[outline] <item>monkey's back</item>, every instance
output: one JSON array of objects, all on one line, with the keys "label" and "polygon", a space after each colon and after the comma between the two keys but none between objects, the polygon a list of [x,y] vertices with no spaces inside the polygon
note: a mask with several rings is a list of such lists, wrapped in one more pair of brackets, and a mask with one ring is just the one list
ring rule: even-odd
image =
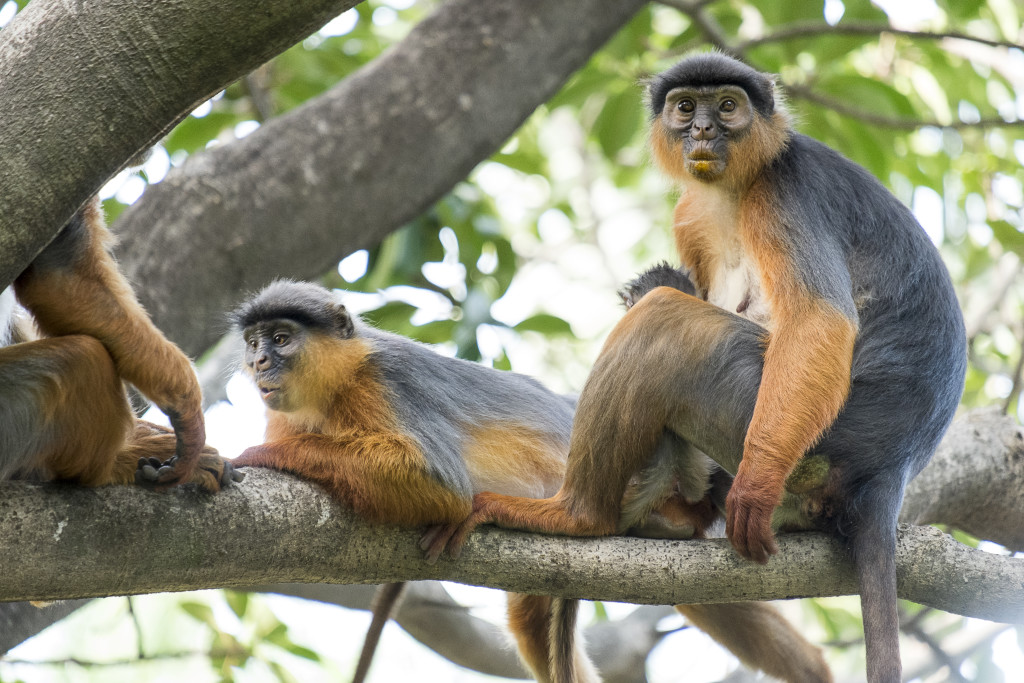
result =
[{"label": "monkey's back", "polygon": [[390,390],[398,420],[421,445],[432,468],[432,475],[465,496],[484,489],[517,494],[509,487],[522,485],[522,480],[537,480],[529,489],[545,494],[561,479],[571,431],[575,399],[553,393],[532,378],[441,355],[423,344],[361,324],[358,333],[370,341],[374,350],[370,356],[385,386]]},{"label": "monkey's back", "polygon": [[[833,302],[848,315],[852,312],[859,328],[853,355],[851,393],[844,408],[820,448],[833,451],[837,460],[855,452],[848,475],[861,482],[897,470],[911,476],[926,464],[954,413],[962,391],[966,365],[966,337],[959,305],[948,273],[936,249],[909,210],[864,169],[819,142],[797,133],[767,173],[780,194],[782,206],[791,207],[783,216],[798,269],[809,274],[806,286]],[[847,272],[829,272],[821,263],[845,263]],[[827,258],[838,253],[842,259]]]}]

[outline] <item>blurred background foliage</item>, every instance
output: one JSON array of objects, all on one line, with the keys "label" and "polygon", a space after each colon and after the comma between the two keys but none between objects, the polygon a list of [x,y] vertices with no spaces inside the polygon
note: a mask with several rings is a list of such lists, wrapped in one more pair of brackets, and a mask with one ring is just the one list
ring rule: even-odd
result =
[{"label": "blurred background foliage", "polygon": [[[1018,0],[790,0],[666,0],[644,8],[497,152],[426,213],[369,251],[351,255],[323,280],[349,292],[346,302],[377,325],[438,346],[440,351],[537,376],[557,391],[578,391],[604,336],[622,313],[614,290],[639,269],[674,256],[669,232],[674,191],[651,165],[647,148],[643,81],[691,50],[713,47],[738,55],[760,70],[776,73],[799,128],[865,166],[911,208],[939,248],[954,278],[970,335],[971,362],[963,404],[969,407],[993,404],[1020,417],[1024,287],[1020,274],[1024,247],[1024,65],[1022,5]],[[147,618],[123,599],[102,609],[109,637],[134,623],[135,636],[123,639],[143,663],[95,668],[69,658],[52,667],[0,664],[1,680],[121,680],[159,680],[170,668],[141,668],[157,652],[201,651],[200,664],[181,664],[167,680],[193,676],[200,680],[331,680],[348,675],[357,643],[317,651],[291,642],[288,629],[264,599],[212,591],[194,596],[150,596],[132,602],[150,605]],[[435,0],[367,0],[198,108],[159,144],[141,168],[118,175],[103,191],[110,219],[195,151],[243,137],[265,121],[317,96],[397,42],[439,3]],[[920,680],[1011,681],[1024,665],[1017,633],[906,605],[907,633],[933,655]],[[856,599],[807,600],[787,606],[812,637],[830,643],[828,655],[840,676],[854,679],[863,654]],[[710,674],[679,666],[679,647],[669,656],[651,656],[650,680],[722,680],[736,662],[722,655]],[[191,621],[165,643],[146,621]],[[69,652],[95,652],[91,633],[70,636]],[[28,2],[0,0],[0,28]],[[479,680],[470,674],[445,672],[440,680]],[[357,641],[365,623],[360,614],[350,629]],[[28,656],[38,637],[6,660]],[[332,621],[333,636],[347,632]]]}]

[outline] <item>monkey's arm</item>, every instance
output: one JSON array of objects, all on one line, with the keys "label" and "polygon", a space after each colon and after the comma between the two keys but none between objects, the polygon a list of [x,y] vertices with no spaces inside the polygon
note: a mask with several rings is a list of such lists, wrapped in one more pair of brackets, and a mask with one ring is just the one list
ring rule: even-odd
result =
[{"label": "monkey's arm", "polygon": [[348,438],[336,438],[322,434],[296,434],[249,448],[232,461],[236,467],[259,466],[290,472],[320,484],[337,500],[352,507],[359,514],[374,521],[414,526],[429,524],[452,524],[463,521],[471,512],[471,501],[447,488],[430,474],[425,457],[409,440],[399,435],[371,435]]},{"label": "monkey's arm", "polygon": [[168,415],[176,435],[175,461],[171,469],[162,473],[158,484],[171,485],[189,480],[205,443],[205,430],[198,381],[187,357],[156,328],[138,302],[108,250],[111,237],[104,224],[98,203],[95,199],[78,212],[51,243],[15,281],[17,298],[33,315],[40,329],[48,336],[83,334],[99,340],[111,355],[120,377],[134,385]]},{"label": "monkey's arm", "polygon": [[764,563],[777,549],[771,529],[772,511],[782,500],[785,480],[801,457],[816,443],[838,414],[849,392],[852,355],[857,329],[855,323],[825,300],[808,300],[785,311],[768,340],[761,382],[751,421],[745,439],[742,460],[727,499],[727,535],[740,555]]}]

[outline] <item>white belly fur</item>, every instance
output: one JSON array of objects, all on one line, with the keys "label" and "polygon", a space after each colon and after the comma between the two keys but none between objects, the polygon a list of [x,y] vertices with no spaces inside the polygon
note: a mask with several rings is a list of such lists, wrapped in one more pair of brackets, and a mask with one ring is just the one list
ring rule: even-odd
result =
[{"label": "white belly fur", "polygon": [[703,256],[709,263],[706,294],[709,302],[719,307],[747,318],[770,330],[772,318],[769,301],[764,297],[760,274],[753,259],[744,251],[740,234],[739,208],[734,194],[716,184],[711,185],[694,180],[682,184],[686,207],[684,213],[676,215],[675,230],[700,236],[699,243],[704,245]]},{"label": "white belly fur", "polygon": [[769,303],[763,295],[760,276],[752,260],[738,249],[722,255],[717,263],[717,267],[713,272],[708,292],[708,301],[719,307],[747,318],[766,328],[770,328],[771,314]]}]

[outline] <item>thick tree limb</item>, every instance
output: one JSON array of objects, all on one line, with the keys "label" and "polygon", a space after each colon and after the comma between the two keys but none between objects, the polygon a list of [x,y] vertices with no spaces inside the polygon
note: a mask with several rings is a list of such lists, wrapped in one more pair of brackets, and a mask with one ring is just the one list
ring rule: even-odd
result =
[{"label": "thick tree limb", "polygon": [[[566,539],[487,529],[472,536],[460,561],[426,565],[415,545],[419,532],[365,524],[331,501],[315,486],[272,472],[251,469],[245,482],[213,497],[184,489],[159,495],[130,487],[96,489],[8,482],[0,487],[0,536],[6,539],[0,600],[69,598],[283,582],[355,583],[442,578],[511,590],[650,604],[783,598],[854,593],[854,578],[839,542],[818,533],[792,534],[780,538],[780,555],[764,567],[741,561],[724,540],[680,542],[620,538]],[[898,560],[901,596],[948,611],[1000,621],[1024,622],[1024,560],[972,551],[932,528],[902,528]]]},{"label": "thick tree limb", "polygon": [[993,541],[1016,551],[1024,551],[1024,431],[1009,417],[992,410],[973,411],[956,421],[945,437],[934,459],[909,485],[900,516],[901,521],[914,524],[943,524],[963,530],[979,538]]},{"label": "thick tree limb", "polygon": [[212,3],[202,0],[153,1],[123,0],[84,3],[65,0],[33,0],[0,34],[0,212],[0,283],[9,283],[45,245],[73,212],[131,157],[154,142],[198,103],[312,32],[358,0],[228,0]]},{"label": "thick tree limb", "polygon": [[351,251],[375,245],[385,236],[425,210],[503,143],[538,106],[549,98],[617,29],[645,4],[645,0],[488,0],[451,0],[422,22],[402,42],[322,96],[264,126],[242,140],[197,154],[144,194],[114,226],[122,240],[119,255],[132,282],[160,284],[139,292],[154,321],[192,356],[206,350],[224,328],[223,313],[237,304],[240,297],[275,276],[318,278]]},{"label": "thick tree limb", "polygon": [[[255,554],[262,558],[263,546],[277,548],[274,533],[301,546],[311,533],[333,553],[357,552],[354,564],[381,551],[374,543],[401,548],[406,560],[395,570],[408,578],[404,571],[421,564],[412,543],[415,533],[362,526],[311,487],[264,471],[254,471],[238,491],[215,499],[182,490],[162,496],[129,489],[85,490],[68,487],[41,487],[41,497],[25,485],[6,485],[24,499],[9,499],[8,506],[23,513],[13,516],[0,509],[0,532],[22,545],[11,546],[6,574],[31,574],[27,567],[51,568],[47,595],[71,595],[78,579],[60,571],[62,566],[75,568],[79,551],[63,545],[73,540],[65,531],[78,529],[77,542],[85,545],[99,593],[129,592],[135,575],[178,554],[180,540],[158,528],[150,529],[151,518],[160,518],[180,537],[189,538],[196,525],[206,530],[187,545],[189,558],[174,560],[170,574],[191,572],[210,553],[225,574],[222,582],[238,577],[237,567],[253,565],[251,558],[235,557],[235,546],[246,546],[248,534],[253,533]],[[1021,489],[1021,470],[1005,468],[1004,464],[1021,462],[1020,427],[1010,418],[988,411],[975,411],[955,421],[932,463],[909,488],[903,511],[904,522],[926,513],[942,524],[969,518],[975,526],[991,519],[997,528],[1019,532],[1024,526],[1024,511],[1017,498],[971,497],[943,479],[996,482],[1013,490]],[[800,557],[801,573],[791,573],[791,564],[774,560],[765,568],[745,575],[736,570],[744,568],[726,547],[682,544],[694,552],[686,555],[662,547],[652,570],[649,551],[624,538],[615,541],[631,555],[618,566],[622,572],[632,562],[637,573],[675,571],[689,580],[689,593],[760,597],[827,593],[813,576],[832,577],[827,584],[837,591],[854,590],[840,550],[826,538],[814,535],[783,539],[794,555],[803,555],[805,547],[814,557]],[[970,552],[932,530],[919,529],[903,536],[901,587],[907,597],[956,611],[946,603],[969,605],[991,585],[1003,592],[990,597],[1003,608],[995,613],[980,603],[981,614],[1019,621],[1024,620],[1022,561]],[[71,604],[60,603],[42,610],[15,604],[0,605],[0,653],[64,616]],[[537,572],[517,566],[511,559],[524,553],[548,552],[533,547],[529,536],[496,532],[503,546],[489,536],[481,536],[483,558],[489,546],[500,550],[471,582],[490,582],[492,576]],[[366,605],[371,587],[361,599],[355,586],[321,585],[251,586],[247,589],[272,590],[359,608]],[[447,656],[446,644],[436,636],[437,611],[422,625],[424,609],[417,609],[412,616],[399,613],[399,621],[416,637]],[[471,621],[459,625],[459,638],[480,644],[468,650],[491,651],[489,646],[503,638],[492,626]],[[563,585],[585,585],[613,560],[611,555],[590,566],[582,559],[575,576],[565,575],[557,566],[549,569]],[[579,564],[566,555],[572,547],[593,548],[592,542],[535,538],[546,548],[561,547],[559,554],[542,554],[548,564]],[[386,554],[373,565],[334,575],[335,580],[369,581],[396,578],[379,573],[393,558]],[[117,554],[139,542],[138,554],[149,559],[142,563],[110,555],[105,547],[95,547],[92,538],[108,539]],[[514,656],[496,662],[461,661],[468,666],[495,673],[515,666]],[[288,521],[277,518],[278,506],[286,516],[305,509],[307,521],[293,524],[305,528],[292,537]],[[60,524],[72,510],[79,520],[100,519],[95,507],[104,499],[104,527],[89,527],[88,521]],[[233,527],[231,494],[244,500],[244,509],[237,511],[249,526]],[[613,649],[600,634],[589,635],[599,661]],[[658,638],[654,628],[657,616],[648,615],[643,637]],[[258,557],[256,567],[268,569],[276,577],[286,569],[275,562],[265,567]],[[628,650],[632,641],[613,634],[609,640]],[[222,547],[202,549],[208,542],[220,543],[226,529],[233,529]],[[713,576],[718,569],[706,566],[709,557],[727,573],[719,580]],[[341,529],[334,547],[327,527]],[[611,661],[622,661],[630,656],[616,649]],[[28,597],[24,594],[0,593],[0,599]],[[462,615],[452,609],[449,615],[458,623]],[[428,596],[418,603],[422,608],[435,597]],[[203,511],[211,504],[217,512],[212,516]],[[287,556],[290,545],[274,551]],[[68,495],[85,500],[80,507]],[[120,511],[122,498],[132,504]]]}]

